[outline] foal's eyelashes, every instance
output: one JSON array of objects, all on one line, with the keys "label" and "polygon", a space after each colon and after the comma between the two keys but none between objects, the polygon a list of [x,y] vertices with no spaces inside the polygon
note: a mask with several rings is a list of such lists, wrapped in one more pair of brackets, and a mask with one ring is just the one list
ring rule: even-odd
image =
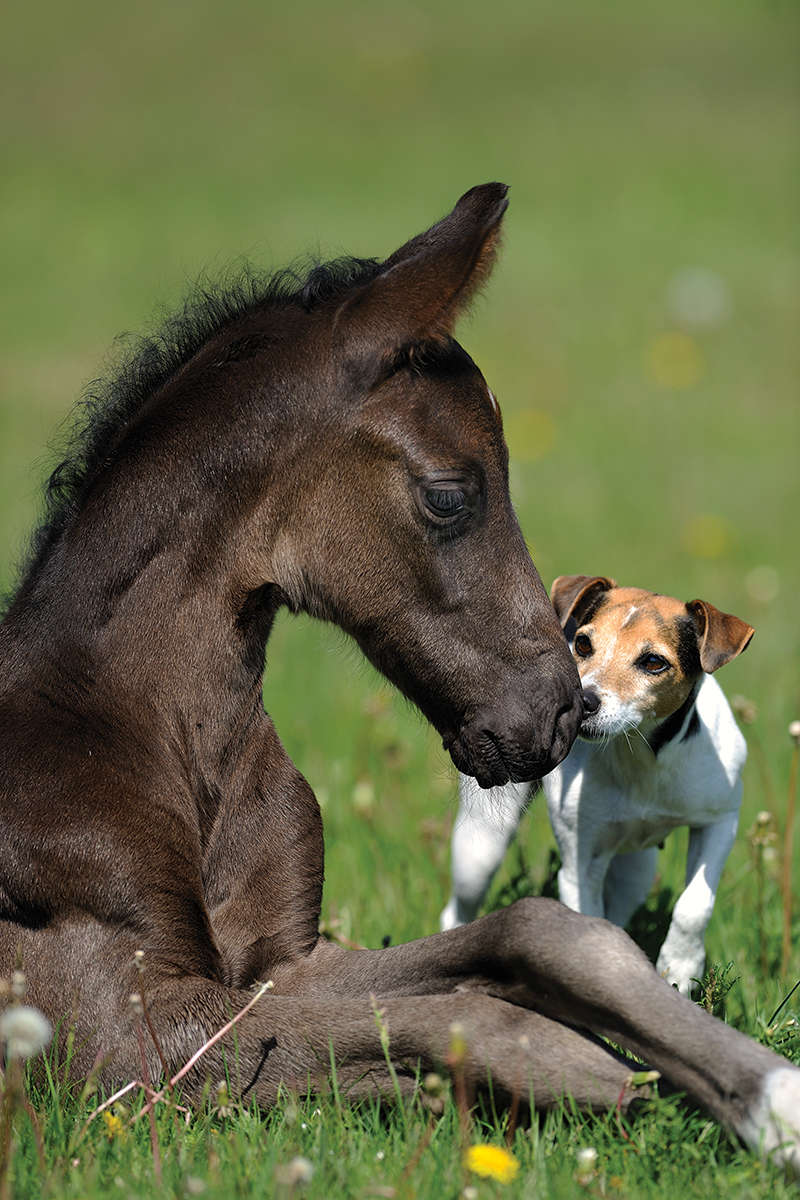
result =
[{"label": "foal's eyelashes", "polygon": [[441,518],[450,518],[463,510],[468,500],[463,490],[457,486],[441,486],[437,488],[426,489],[424,493],[425,504],[431,514]]},{"label": "foal's eyelashes", "polygon": [[432,524],[442,529],[460,526],[471,516],[482,509],[483,491],[478,482],[465,478],[445,478],[428,478],[418,481],[415,491],[417,503],[424,517]]}]

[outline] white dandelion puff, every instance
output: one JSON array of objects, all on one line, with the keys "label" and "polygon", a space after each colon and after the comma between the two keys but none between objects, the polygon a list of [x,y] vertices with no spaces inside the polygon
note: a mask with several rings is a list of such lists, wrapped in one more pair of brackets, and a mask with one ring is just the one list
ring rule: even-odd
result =
[{"label": "white dandelion puff", "polygon": [[52,1037],[52,1027],[46,1017],[36,1008],[26,1005],[16,1005],[5,1010],[0,1017],[0,1040],[4,1043],[8,1060],[28,1059],[46,1048]]}]

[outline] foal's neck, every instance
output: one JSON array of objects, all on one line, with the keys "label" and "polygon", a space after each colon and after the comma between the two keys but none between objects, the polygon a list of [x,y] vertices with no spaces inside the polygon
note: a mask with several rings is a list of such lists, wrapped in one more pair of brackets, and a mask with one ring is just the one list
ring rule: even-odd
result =
[{"label": "foal's neck", "polygon": [[56,705],[62,696],[88,720],[95,714],[117,713],[120,721],[147,716],[148,721],[177,728],[203,771],[214,776],[229,756],[231,744],[264,715],[261,696],[265,645],[283,595],[269,584],[248,592],[237,581],[235,565],[226,560],[222,538],[204,554],[190,528],[178,526],[175,536],[161,546],[145,533],[137,538],[113,516],[105,526],[85,529],[79,519],[26,583],[9,612],[3,633],[13,651],[9,657],[17,676],[27,677],[31,686],[44,686]]}]

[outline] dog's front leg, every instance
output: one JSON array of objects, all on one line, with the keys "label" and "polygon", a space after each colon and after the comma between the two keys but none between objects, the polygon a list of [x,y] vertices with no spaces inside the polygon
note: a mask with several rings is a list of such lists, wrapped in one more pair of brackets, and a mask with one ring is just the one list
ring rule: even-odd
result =
[{"label": "dog's front leg", "polygon": [[560,901],[574,911],[590,916],[605,917],[604,890],[606,875],[612,859],[609,853],[595,853],[594,840],[585,836],[580,840],[572,836],[560,837],[556,828],[557,841],[563,862],[558,873],[558,888]]},{"label": "dog's front leg", "polygon": [[657,960],[657,971],[686,995],[690,995],[693,980],[702,981],[705,960],[705,931],[712,914],[721,874],[735,839],[738,826],[738,807],[713,824],[690,830],[685,889],[675,904],[668,933]]},{"label": "dog's front leg", "polygon": [[473,778],[461,774],[459,781],[460,804],[453,831],[451,850],[452,864],[452,893],[440,917],[440,927],[443,931],[463,925],[475,919],[496,873],[516,832],[535,785],[510,783],[502,787],[482,789]]}]

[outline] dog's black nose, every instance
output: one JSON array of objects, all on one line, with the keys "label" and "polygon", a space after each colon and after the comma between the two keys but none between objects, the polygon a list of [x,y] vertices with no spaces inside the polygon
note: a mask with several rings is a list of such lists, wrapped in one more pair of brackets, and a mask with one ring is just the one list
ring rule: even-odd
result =
[{"label": "dog's black nose", "polygon": [[599,697],[595,692],[583,690],[583,695],[584,715],[589,716],[595,713],[599,710],[601,702]]}]

